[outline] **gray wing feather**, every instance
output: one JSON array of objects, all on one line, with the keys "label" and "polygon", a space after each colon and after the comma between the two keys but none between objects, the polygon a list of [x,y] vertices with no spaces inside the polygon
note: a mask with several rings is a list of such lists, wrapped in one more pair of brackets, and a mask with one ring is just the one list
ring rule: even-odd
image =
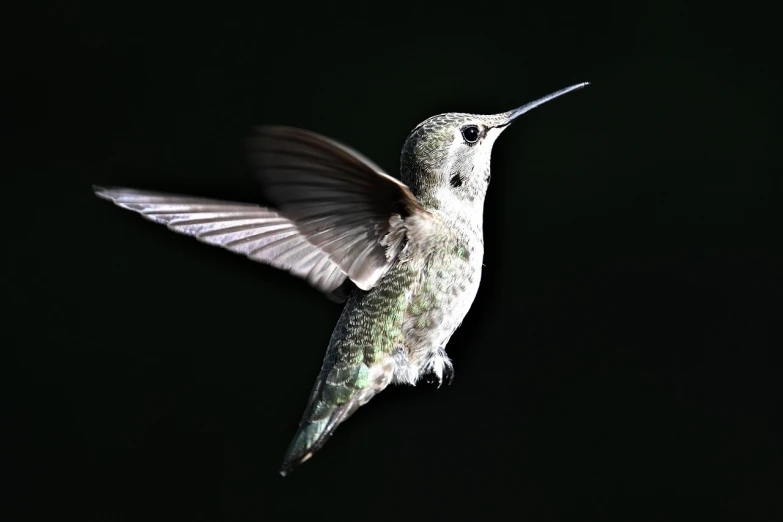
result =
[{"label": "gray wing feather", "polygon": [[358,287],[368,291],[384,275],[395,258],[406,235],[397,232],[404,227],[404,219],[423,210],[405,185],[385,173],[376,165],[356,151],[320,135],[299,129],[279,126],[266,126],[257,128],[255,135],[247,141],[251,162],[262,182],[266,195],[274,205],[293,220],[307,240],[328,254]]},{"label": "gray wing feather", "polygon": [[344,300],[346,279],[365,291],[375,286],[398,256],[406,239],[406,219],[425,213],[406,186],[383,172],[379,167],[352,149],[317,134],[289,127],[267,126],[258,128],[254,136],[248,140],[250,160],[274,209],[256,205],[123,188],[94,187],[97,195],[156,222],[166,224],[170,229],[247,256],[251,259],[285,270],[304,279],[337,301]]},{"label": "gray wing feather", "polygon": [[347,278],[345,272],[322,250],[307,241],[294,222],[276,211],[253,204],[224,201],[123,188],[93,187],[99,197],[112,201],[119,206],[136,212],[149,220],[167,225],[170,230],[194,237],[205,243],[220,246],[236,253],[242,254],[253,260],[285,270],[308,281],[312,285],[336,300],[343,299],[337,291]]}]

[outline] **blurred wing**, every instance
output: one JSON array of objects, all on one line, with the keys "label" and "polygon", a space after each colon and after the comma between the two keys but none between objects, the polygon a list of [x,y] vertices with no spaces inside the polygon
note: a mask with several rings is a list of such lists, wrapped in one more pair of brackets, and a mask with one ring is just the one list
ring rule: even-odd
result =
[{"label": "blurred wing", "polygon": [[123,188],[93,187],[99,197],[112,201],[121,207],[137,212],[149,220],[167,225],[173,231],[192,236],[206,243],[223,247],[231,251],[245,255],[249,258],[287,271],[302,278],[337,301],[344,300],[339,289],[347,277],[338,264],[332,261],[324,251],[310,243],[293,222],[276,211],[255,205]]},{"label": "blurred wing", "polygon": [[258,128],[248,142],[250,160],[262,183],[266,195],[276,208],[293,221],[300,232],[309,242],[325,253],[358,287],[367,290],[375,285],[396,258],[405,240],[405,220],[424,212],[406,186],[383,172],[380,168],[360,154],[334,141],[314,133],[289,127],[267,126]]}]

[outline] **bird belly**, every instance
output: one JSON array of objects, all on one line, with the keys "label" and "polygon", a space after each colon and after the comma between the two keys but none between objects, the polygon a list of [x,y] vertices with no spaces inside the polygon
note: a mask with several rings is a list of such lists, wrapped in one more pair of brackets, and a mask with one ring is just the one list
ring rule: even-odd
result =
[{"label": "bird belly", "polygon": [[405,312],[402,331],[403,345],[395,353],[394,383],[414,384],[424,375],[433,374],[442,382],[444,375],[451,376],[452,364],[445,351],[446,344],[465,317],[476,297],[481,275],[481,259],[469,259],[458,256],[439,256],[428,260],[412,288],[408,306]]}]

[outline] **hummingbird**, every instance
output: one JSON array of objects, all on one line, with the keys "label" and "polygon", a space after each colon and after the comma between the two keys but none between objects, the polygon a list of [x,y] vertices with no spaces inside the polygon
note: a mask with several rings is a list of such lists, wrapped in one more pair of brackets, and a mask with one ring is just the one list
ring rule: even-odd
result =
[{"label": "hummingbird", "polygon": [[340,424],[391,383],[413,385],[426,376],[451,380],[453,369],[444,347],[471,308],[479,287],[483,255],[483,206],[490,178],[490,156],[495,139],[519,116],[550,100],[589,85],[585,82],[567,87],[508,112],[491,115],[445,113],[428,118],[413,129],[402,146],[399,181],[358,152],[320,134],[285,126],[259,126],[247,140],[248,158],[271,205],[227,201],[118,187],[92,187],[97,195],[171,229],[298,276],[336,302],[345,303],[296,434],[286,452],[280,472],[284,476],[319,450]]}]

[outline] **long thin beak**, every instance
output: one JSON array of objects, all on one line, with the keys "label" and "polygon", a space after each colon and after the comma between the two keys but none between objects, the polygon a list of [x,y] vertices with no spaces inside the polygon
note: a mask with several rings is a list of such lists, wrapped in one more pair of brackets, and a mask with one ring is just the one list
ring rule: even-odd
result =
[{"label": "long thin beak", "polygon": [[554,92],[534,101],[524,105],[507,113],[506,120],[496,127],[504,127],[512,122],[521,115],[549,101],[568,93],[582,88],[590,84],[588,82],[573,85]]}]

